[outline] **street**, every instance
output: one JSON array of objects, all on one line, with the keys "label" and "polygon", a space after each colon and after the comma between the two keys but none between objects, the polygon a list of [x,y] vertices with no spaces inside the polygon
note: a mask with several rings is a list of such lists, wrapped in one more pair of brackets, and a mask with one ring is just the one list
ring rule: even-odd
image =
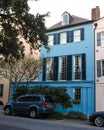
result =
[{"label": "street", "polygon": [[0,115],[0,130],[8,130],[6,129],[11,130],[100,130],[104,129],[104,128],[99,128],[95,126],[94,126],[89,123],[85,121],[81,121],[65,120],[54,120],[38,119],[33,119],[21,117],[14,116],[10,116]]}]

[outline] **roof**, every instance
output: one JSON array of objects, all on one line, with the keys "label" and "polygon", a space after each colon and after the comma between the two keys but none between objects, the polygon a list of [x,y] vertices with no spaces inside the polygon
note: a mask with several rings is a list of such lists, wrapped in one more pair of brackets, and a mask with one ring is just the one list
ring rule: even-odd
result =
[{"label": "roof", "polygon": [[62,25],[62,22],[61,21],[58,23],[48,28],[47,31],[50,31],[58,29],[65,28],[71,26],[82,24],[92,22],[94,21],[83,18],[77,16],[71,15],[72,19],[71,18],[70,24],[66,25]]}]

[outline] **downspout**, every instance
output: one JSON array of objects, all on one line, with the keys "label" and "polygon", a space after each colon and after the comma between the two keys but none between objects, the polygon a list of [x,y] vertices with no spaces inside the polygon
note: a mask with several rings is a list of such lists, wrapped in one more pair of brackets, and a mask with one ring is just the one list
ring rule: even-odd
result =
[{"label": "downspout", "polygon": [[94,111],[96,111],[96,47],[95,34],[96,34],[95,31],[97,27],[98,24],[96,22],[94,25]]}]

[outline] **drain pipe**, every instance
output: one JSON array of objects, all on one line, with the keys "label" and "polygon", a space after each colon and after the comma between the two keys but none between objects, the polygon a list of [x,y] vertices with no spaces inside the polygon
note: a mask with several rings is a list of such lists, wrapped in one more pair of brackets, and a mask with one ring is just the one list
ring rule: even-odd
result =
[{"label": "drain pipe", "polygon": [[95,31],[98,25],[96,22],[94,25],[94,111],[96,111],[96,46],[95,35]]}]

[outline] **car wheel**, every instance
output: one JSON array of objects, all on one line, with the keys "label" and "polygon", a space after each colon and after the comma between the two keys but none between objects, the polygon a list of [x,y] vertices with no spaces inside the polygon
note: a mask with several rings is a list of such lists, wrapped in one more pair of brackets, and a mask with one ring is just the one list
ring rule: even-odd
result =
[{"label": "car wheel", "polygon": [[32,118],[36,118],[37,116],[37,111],[34,109],[30,109],[29,116]]},{"label": "car wheel", "polygon": [[5,108],[4,111],[5,115],[11,115],[11,108],[9,106]]},{"label": "car wheel", "polygon": [[102,127],[104,124],[104,120],[101,116],[97,116],[94,120],[94,124],[98,127]]}]

